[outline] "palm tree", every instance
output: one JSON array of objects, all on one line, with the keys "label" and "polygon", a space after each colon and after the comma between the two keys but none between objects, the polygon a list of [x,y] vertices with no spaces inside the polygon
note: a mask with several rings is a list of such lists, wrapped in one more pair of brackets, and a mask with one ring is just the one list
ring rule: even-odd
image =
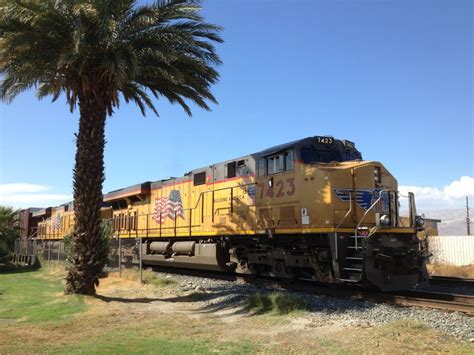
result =
[{"label": "palm tree", "polygon": [[94,294],[98,281],[98,275],[107,261],[96,252],[100,241],[100,210],[104,177],[104,165],[103,161],[105,140],[104,132],[105,122],[122,101],[135,103],[144,115],[147,108],[158,114],[150,95],[156,98],[164,97],[172,103],[178,103],[189,116],[191,112],[188,101],[209,111],[207,101],[217,103],[209,88],[220,77],[214,68],[220,61],[212,42],[223,42],[219,35],[220,27],[206,23],[200,15],[200,0],[161,0],[148,5],[138,6],[135,0],[9,0],[0,5],[0,73],[4,78],[0,88],[1,99],[10,102],[19,93],[35,87],[39,98],[51,95],[54,102],[63,94],[72,112],[78,105],[80,114],[79,129],[76,139],[77,148],[73,173],[73,190],[76,222],[73,234],[73,261],[66,278],[65,293]]}]

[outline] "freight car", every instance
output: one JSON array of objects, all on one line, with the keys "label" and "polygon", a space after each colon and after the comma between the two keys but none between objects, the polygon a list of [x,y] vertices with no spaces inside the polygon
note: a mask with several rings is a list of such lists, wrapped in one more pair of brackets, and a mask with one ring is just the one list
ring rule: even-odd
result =
[{"label": "freight car", "polygon": [[[425,272],[425,252],[416,232],[423,228],[423,219],[417,215],[413,193],[403,197],[397,190],[397,181],[380,162],[364,160],[353,142],[326,136],[315,136],[276,146],[263,151],[190,171],[181,177],[173,177],[153,182],[147,182],[107,193],[103,199],[108,205],[115,237],[121,239],[124,252],[122,258],[137,263],[140,247],[143,264],[150,265],[219,270],[250,274],[265,274],[280,278],[308,278],[329,283],[357,283],[376,287],[384,291],[409,289],[423,280]],[[39,225],[36,238],[49,241],[62,238],[72,227],[72,212],[64,210],[53,210],[51,216]],[[409,217],[403,223],[399,215],[400,201],[402,197],[407,199]]]}]

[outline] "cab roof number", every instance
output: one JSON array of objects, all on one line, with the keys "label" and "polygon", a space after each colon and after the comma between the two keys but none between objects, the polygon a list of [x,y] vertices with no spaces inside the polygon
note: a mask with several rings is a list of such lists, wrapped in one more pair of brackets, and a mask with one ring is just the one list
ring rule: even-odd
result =
[{"label": "cab roof number", "polygon": [[334,139],[331,137],[320,136],[316,136],[315,139],[316,143],[321,144],[325,144],[330,145],[334,143]]}]

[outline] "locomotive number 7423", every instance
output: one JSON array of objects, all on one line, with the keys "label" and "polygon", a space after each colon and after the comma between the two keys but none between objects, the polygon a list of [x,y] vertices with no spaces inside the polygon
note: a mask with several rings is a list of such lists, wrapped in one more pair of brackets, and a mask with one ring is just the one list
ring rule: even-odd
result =
[{"label": "locomotive number 7423", "polygon": [[260,193],[260,199],[267,197],[273,198],[274,197],[278,198],[286,196],[290,196],[294,195],[295,191],[296,191],[295,178],[288,178],[285,180],[277,180],[274,186],[267,186],[263,183],[259,183],[258,186]]}]

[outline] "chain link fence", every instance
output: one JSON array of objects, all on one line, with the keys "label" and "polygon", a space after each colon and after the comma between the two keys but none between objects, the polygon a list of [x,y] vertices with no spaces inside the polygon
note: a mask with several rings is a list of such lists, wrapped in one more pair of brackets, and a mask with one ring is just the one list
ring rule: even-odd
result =
[{"label": "chain link fence", "polygon": [[[17,265],[27,265],[32,266],[38,263],[49,265],[53,263],[60,263],[66,261],[67,256],[64,240],[59,240],[49,241],[33,239],[28,240],[24,239],[16,239],[14,249],[14,254],[12,255],[11,262]],[[112,237],[109,242],[110,251],[108,257],[107,265],[108,269],[114,271],[119,270],[119,253],[121,256],[121,262],[122,268],[138,268],[140,264],[139,245],[139,239],[131,238],[124,238]]]},{"label": "chain link fence", "polygon": [[122,268],[138,268],[140,263],[139,247],[140,243],[140,239],[130,238],[119,238],[116,236],[111,238],[109,243],[110,249],[107,266],[109,270],[119,270],[119,254],[121,257],[121,262]]},{"label": "chain link fence", "polygon": [[38,263],[38,261],[47,262],[49,266],[53,262],[64,262],[66,258],[65,248],[65,244],[63,240],[52,241],[17,239],[15,242],[14,253],[11,261],[15,264],[19,264],[34,265]]}]

